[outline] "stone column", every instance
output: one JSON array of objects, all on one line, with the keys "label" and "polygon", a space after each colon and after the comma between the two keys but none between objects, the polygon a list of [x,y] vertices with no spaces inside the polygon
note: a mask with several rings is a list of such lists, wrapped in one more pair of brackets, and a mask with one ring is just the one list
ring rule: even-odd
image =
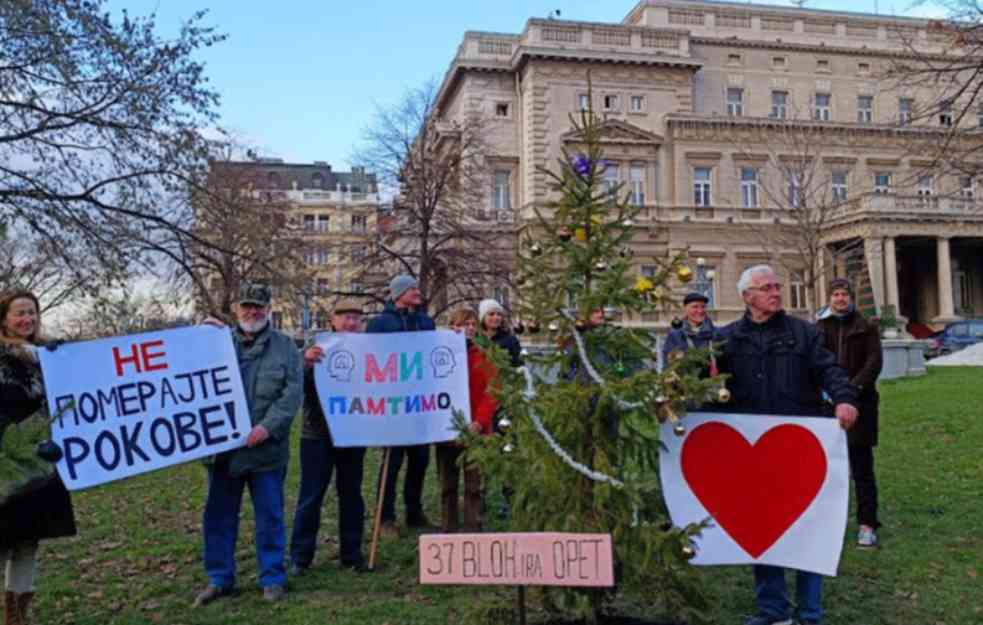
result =
[{"label": "stone column", "polygon": [[885,269],[886,303],[893,306],[897,315],[901,314],[899,306],[899,296],[895,239],[887,236],[884,240],[884,249]]},{"label": "stone column", "polygon": [[825,306],[828,302],[827,286],[831,279],[831,275],[828,275],[827,251],[824,245],[820,248],[816,265],[816,287],[815,291],[817,296],[816,309]]},{"label": "stone column", "polygon": [[876,310],[880,313],[885,302],[884,293],[884,288],[883,241],[879,238],[864,238],[864,253]]},{"label": "stone column", "polygon": [[949,237],[937,237],[937,278],[939,313],[932,321],[936,323],[946,323],[958,319],[955,314],[952,287],[952,276]]}]

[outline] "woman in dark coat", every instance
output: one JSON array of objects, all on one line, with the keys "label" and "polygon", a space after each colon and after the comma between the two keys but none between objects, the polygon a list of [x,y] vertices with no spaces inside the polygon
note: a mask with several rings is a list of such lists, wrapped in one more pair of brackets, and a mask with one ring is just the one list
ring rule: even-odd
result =
[{"label": "woman in dark coat", "polygon": [[508,331],[505,323],[504,308],[494,299],[486,299],[479,302],[479,329],[481,334],[490,340],[496,345],[509,353],[511,367],[522,367],[521,345],[517,337]]},{"label": "woman in dark coat", "polygon": [[29,292],[20,291],[7,294],[0,299],[0,439],[3,458],[0,473],[0,567],[6,570],[5,591],[5,615],[7,623],[27,624],[29,606],[33,598],[37,553],[39,540],[74,535],[76,526],[69,494],[50,463],[33,456],[32,451],[38,440],[48,435],[44,388],[35,349],[41,342],[38,299]]}]

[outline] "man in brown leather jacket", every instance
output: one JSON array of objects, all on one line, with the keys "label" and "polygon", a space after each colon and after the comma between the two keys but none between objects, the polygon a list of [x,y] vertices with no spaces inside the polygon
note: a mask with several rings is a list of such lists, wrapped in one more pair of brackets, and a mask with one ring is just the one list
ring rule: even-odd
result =
[{"label": "man in brown leather jacket", "polygon": [[855,426],[848,431],[849,460],[857,498],[858,546],[868,548],[877,547],[876,529],[880,526],[877,516],[877,490],[874,469],[873,447],[878,443],[878,396],[876,382],[882,367],[882,353],[878,325],[868,322],[854,307],[852,290],[849,281],[843,278],[836,278],[829,285],[829,307],[820,312],[817,324],[823,336],[824,346],[836,355],[838,364],[847,370],[852,385],[857,388],[859,417]]}]

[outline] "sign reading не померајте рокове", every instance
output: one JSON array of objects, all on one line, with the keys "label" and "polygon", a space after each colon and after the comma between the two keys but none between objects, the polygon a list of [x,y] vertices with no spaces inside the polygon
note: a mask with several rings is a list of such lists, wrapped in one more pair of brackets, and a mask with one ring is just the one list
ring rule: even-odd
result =
[{"label": "sign reading \u043d\u0435 \u043f\u043e\u043c\u0435\u0440\u0430\u0458\u0442\u0435 \u0440\u043e\u043a\u043e\u0432\u0435", "polygon": [[342,447],[378,447],[421,444],[452,440],[458,435],[453,426],[453,411],[460,411],[466,423],[470,421],[467,350],[464,336],[449,330],[376,334],[346,333],[326,333],[317,335],[317,344],[324,352],[324,357],[314,368],[316,388],[335,445]]},{"label": "sign reading \u043d\u0435 \u043f\u043e\u043c\u0435\u0440\u0430\u0458\u0442\u0435 \u0440\u043e\u043a\u043e\u0432\u0435", "polygon": [[51,425],[52,440],[62,448],[63,458],[56,464],[61,478],[70,491],[85,488],[186,462],[243,446],[252,427],[230,331],[226,328],[199,326],[61,345],[55,351],[39,350],[50,411],[55,417]]}]

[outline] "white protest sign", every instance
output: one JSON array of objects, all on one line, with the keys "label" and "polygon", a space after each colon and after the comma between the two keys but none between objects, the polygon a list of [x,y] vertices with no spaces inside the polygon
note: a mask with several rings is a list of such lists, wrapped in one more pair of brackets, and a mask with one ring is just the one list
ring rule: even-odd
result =
[{"label": "white protest sign", "polygon": [[319,398],[335,445],[341,447],[364,446],[368,447],[409,445],[447,441],[456,438],[457,433],[453,426],[453,411],[461,411],[466,422],[470,422],[470,408],[466,344],[464,336],[449,330],[376,334],[346,333],[326,333],[317,335],[317,342],[326,355],[313,371]]},{"label": "white protest sign", "polygon": [[813,417],[792,417],[733,414],[692,413],[686,417],[687,433],[681,437],[674,436],[671,425],[663,425],[662,438],[668,449],[661,454],[660,467],[664,493],[674,525],[681,526],[711,518],[713,524],[696,539],[696,555],[691,563],[701,565],[746,564],[769,564],[835,576],[840,558],[847,518],[849,477],[846,436],[836,419]]},{"label": "white protest sign", "polygon": [[81,489],[189,461],[243,446],[252,427],[230,331],[226,328],[200,326],[61,345],[56,351],[39,350],[51,415],[61,414],[52,422],[52,440],[61,447],[65,455],[56,468],[68,489]]}]

